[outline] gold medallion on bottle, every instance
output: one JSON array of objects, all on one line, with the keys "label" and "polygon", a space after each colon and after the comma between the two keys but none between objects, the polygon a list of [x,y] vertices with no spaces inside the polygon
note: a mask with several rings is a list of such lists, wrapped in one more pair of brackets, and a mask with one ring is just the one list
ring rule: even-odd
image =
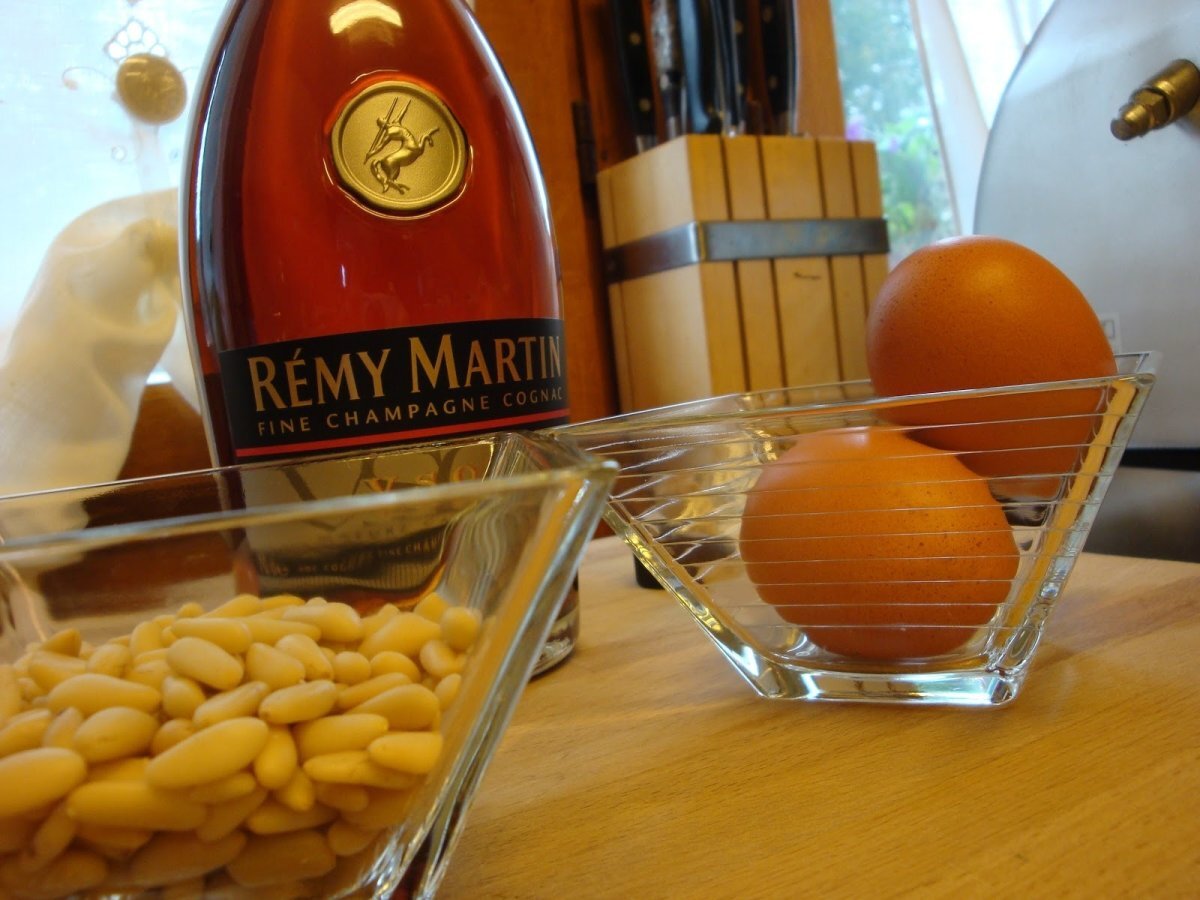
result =
[{"label": "gold medallion on bottle", "polygon": [[417,214],[432,210],[457,194],[466,175],[470,149],[464,133],[450,109],[428,89],[399,79],[373,82],[348,100],[335,121],[330,138],[335,169],[346,188],[371,207],[388,213]]}]

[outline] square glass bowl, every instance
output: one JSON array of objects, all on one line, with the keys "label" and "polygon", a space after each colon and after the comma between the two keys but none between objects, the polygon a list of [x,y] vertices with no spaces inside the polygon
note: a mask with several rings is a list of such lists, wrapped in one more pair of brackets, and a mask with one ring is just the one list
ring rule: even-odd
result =
[{"label": "square glass bowl", "polygon": [[477,784],[509,719],[604,505],[616,466],[536,434],[505,434],[340,457],[243,466],[0,499],[0,894],[13,897],[150,896],[169,888],[190,896],[388,897],[400,885],[420,897],[434,893]]},{"label": "square glass bowl", "polygon": [[[1028,672],[1045,623],[1071,571],[1155,377],[1156,354],[1120,355],[1115,377],[888,398],[874,396],[867,382],[732,395],[564,427],[558,437],[579,449],[615,460],[621,467],[605,517],[662,585],[672,592],[734,668],[765,698],[995,706],[1014,700]],[[865,428],[905,436],[952,456],[956,469],[925,476],[906,449],[879,459],[821,458],[821,447],[838,447],[812,432]],[[785,506],[762,505],[768,468],[777,476],[810,474],[805,483],[770,482]],[[803,461],[779,459],[798,443],[816,449]],[[743,514],[754,495],[753,519]]]}]

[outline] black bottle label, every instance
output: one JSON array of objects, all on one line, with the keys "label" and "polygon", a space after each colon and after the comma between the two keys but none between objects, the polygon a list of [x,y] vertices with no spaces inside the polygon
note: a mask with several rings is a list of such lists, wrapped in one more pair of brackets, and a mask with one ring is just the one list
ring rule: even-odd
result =
[{"label": "black bottle label", "polygon": [[563,329],[559,319],[529,318],[449,323],[326,336],[224,351],[218,357],[235,456],[247,460],[496,431],[536,428],[565,423],[568,415]]}]

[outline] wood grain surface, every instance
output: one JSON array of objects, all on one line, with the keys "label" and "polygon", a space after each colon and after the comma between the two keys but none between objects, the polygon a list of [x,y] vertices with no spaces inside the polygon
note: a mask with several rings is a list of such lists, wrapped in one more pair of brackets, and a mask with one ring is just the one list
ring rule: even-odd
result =
[{"label": "wood grain surface", "polygon": [[1084,554],[1071,577],[1020,696],[1007,708],[979,710],[792,703],[757,699],[670,595],[634,587],[630,554],[616,538],[595,541],[581,570],[582,639],[574,659],[528,687],[478,795],[439,898],[487,898],[1092,897],[1194,897],[1200,895],[1200,700],[1193,684],[1200,643],[1200,565]]}]

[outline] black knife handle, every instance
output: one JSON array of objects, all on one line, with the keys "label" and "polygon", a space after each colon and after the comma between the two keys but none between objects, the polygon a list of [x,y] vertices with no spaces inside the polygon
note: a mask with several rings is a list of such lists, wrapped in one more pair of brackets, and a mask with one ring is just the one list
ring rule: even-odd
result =
[{"label": "black knife handle", "polygon": [[683,65],[679,43],[679,11],[678,0],[651,0],[650,8],[651,24],[651,43],[653,50],[653,68],[656,76],[663,121],[664,136],[668,141],[683,134],[684,101],[683,96],[684,84]]},{"label": "black knife handle", "polygon": [[722,45],[717,30],[718,20],[715,5],[720,0],[681,0],[679,10],[679,35],[684,68],[687,130],[692,133],[720,134],[724,129],[730,102],[726,95],[722,57]]},{"label": "black knife handle", "polygon": [[749,44],[747,39],[746,0],[724,0],[724,25],[726,37],[726,48],[725,57],[727,61],[726,89],[730,99],[730,120],[727,125],[734,131],[745,131],[747,124],[747,88],[749,71]]},{"label": "black knife handle", "polygon": [[793,0],[759,0],[763,63],[767,84],[767,101],[774,132],[786,134],[794,132],[799,90],[797,18]]},{"label": "black knife handle", "polygon": [[628,109],[629,123],[633,131],[638,151],[647,149],[656,143],[657,124],[647,31],[641,0],[608,0],[613,19],[615,41],[622,91]]}]

